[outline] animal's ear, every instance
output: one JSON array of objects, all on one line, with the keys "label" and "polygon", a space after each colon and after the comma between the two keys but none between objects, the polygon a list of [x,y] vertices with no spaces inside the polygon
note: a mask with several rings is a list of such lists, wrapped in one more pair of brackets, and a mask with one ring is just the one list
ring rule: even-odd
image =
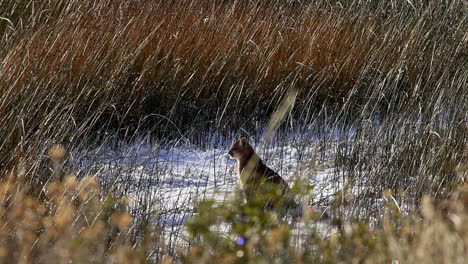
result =
[{"label": "animal's ear", "polygon": [[241,146],[244,146],[248,144],[248,141],[245,137],[241,137],[240,142]]}]

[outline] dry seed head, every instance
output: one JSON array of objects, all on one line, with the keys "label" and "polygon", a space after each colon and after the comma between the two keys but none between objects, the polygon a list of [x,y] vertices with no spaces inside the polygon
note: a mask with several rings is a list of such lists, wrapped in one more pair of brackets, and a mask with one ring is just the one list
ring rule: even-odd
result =
[{"label": "dry seed head", "polygon": [[433,218],[435,214],[434,209],[433,203],[432,199],[428,196],[424,196],[422,200],[422,212],[424,216],[425,217],[429,219]]},{"label": "dry seed head", "polygon": [[4,183],[0,185],[0,195],[3,197],[9,197],[7,196],[11,195],[13,188],[12,184]]},{"label": "dry seed head", "polygon": [[201,257],[203,253],[203,249],[199,246],[198,245],[194,245],[190,250],[189,256],[190,255],[192,259],[197,259]]},{"label": "dry seed head", "polygon": [[131,247],[127,246],[121,246],[117,248],[116,248],[114,253],[110,257],[110,263],[130,263],[128,264],[136,263],[134,264],[139,263],[139,260],[137,255],[135,255]]},{"label": "dry seed head", "polygon": [[254,251],[258,246],[260,241],[260,237],[256,234],[252,234],[254,235],[248,235],[249,239],[246,245],[246,248],[248,252],[254,252]]},{"label": "dry seed head", "polygon": [[60,206],[59,211],[57,215],[54,220],[56,226],[58,230],[63,230],[65,227],[70,225],[73,219],[74,211],[71,205],[67,203],[62,203]]},{"label": "dry seed head", "polygon": [[75,190],[77,188],[78,184],[77,180],[75,176],[76,175],[70,174],[68,175],[67,175],[65,179],[64,184],[65,189],[70,190]]},{"label": "dry seed head", "polygon": [[267,236],[266,237],[267,243],[271,252],[274,252],[283,248],[288,244],[286,243],[289,238],[289,228],[288,228],[284,226],[281,226],[268,232]]},{"label": "dry seed head", "polygon": [[128,212],[124,212],[117,215],[113,215],[112,219],[112,223],[117,226],[121,229],[123,230],[126,229],[131,222],[131,220],[132,220],[130,215]]},{"label": "dry seed head", "polygon": [[62,188],[61,184],[56,182],[51,182],[47,187],[47,195],[52,198],[55,197],[59,195]]},{"label": "dry seed head", "polygon": [[97,178],[93,176],[87,176],[81,180],[81,187],[83,188],[95,190],[99,190],[99,184]]},{"label": "dry seed head", "polygon": [[40,224],[39,217],[34,210],[30,209],[25,209],[25,210],[22,222],[21,224],[22,228],[33,229],[35,229],[39,227],[39,222]]},{"label": "dry seed head", "polygon": [[59,163],[63,162],[67,155],[67,152],[65,148],[60,145],[54,145],[49,149],[48,154],[49,156],[54,162]]},{"label": "dry seed head", "polygon": [[14,219],[19,219],[23,217],[25,211],[23,207],[23,203],[24,199],[22,195],[20,194],[18,195],[16,195],[13,200],[13,204],[10,216]]},{"label": "dry seed head", "polygon": [[43,226],[44,226],[45,229],[51,228],[52,226],[52,220],[50,216],[45,216],[41,219],[43,220],[41,221]]},{"label": "dry seed head", "polygon": [[37,202],[32,198],[31,197],[27,197],[24,201],[24,203],[23,201],[25,207],[30,208],[35,208]]},{"label": "dry seed head", "polygon": [[235,263],[236,259],[236,255],[235,255],[231,253],[232,254],[227,254],[224,256],[223,257],[221,262],[224,263],[228,264]]},{"label": "dry seed head", "polygon": [[171,258],[173,257],[167,256],[163,258],[162,263],[163,264],[173,264],[174,262],[175,261]]},{"label": "dry seed head", "polygon": [[0,258],[4,258],[4,257],[8,256],[8,249],[4,247],[0,247]]},{"label": "dry seed head", "polygon": [[81,236],[84,240],[91,241],[98,239],[98,238],[102,233],[106,231],[105,226],[101,221],[96,221],[98,222],[94,223],[92,227],[84,229],[81,233]]},{"label": "dry seed head", "polygon": [[85,201],[91,198],[96,195],[99,191],[99,185],[98,181],[95,177],[91,176],[87,176],[81,180],[80,183],[78,198],[82,201]]}]

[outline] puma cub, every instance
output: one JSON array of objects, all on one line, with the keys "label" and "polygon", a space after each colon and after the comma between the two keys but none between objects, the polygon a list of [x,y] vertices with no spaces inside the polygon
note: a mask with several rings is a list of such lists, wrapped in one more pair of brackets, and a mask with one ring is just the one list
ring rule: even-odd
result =
[{"label": "puma cub", "polygon": [[231,158],[237,160],[238,170],[238,174],[240,178],[240,187],[246,200],[249,201],[261,201],[265,209],[285,209],[298,207],[298,204],[294,200],[290,189],[287,183],[274,171],[265,165],[255,151],[246,138],[242,137],[242,138],[233,142],[228,153]]}]

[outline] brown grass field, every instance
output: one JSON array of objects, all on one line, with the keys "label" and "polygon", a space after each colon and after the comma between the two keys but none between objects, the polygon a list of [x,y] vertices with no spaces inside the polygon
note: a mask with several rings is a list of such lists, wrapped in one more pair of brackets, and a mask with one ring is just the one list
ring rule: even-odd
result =
[{"label": "brown grass field", "polygon": [[[2,207],[0,211],[0,263],[103,263],[159,262],[224,263],[263,263],[267,261],[294,259],[299,263],[409,263],[461,263],[468,258],[466,191],[467,172],[468,40],[467,4],[463,1],[372,1],[350,0],[340,1],[172,0],[0,0],[0,192]],[[289,229],[280,225],[263,227],[257,242],[240,249],[213,233],[195,230],[193,235],[203,239],[190,241],[192,247],[170,250],[157,235],[157,228],[139,225],[140,235],[125,233],[132,220],[118,198],[106,198],[98,186],[92,187],[92,198],[79,198],[81,184],[93,182],[92,178],[78,179],[70,175],[65,182],[49,182],[51,157],[46,152],[55,144],[62,144],[70,153],[89,144],[145,133],[166,141],[181,137],[199,143],[207,131],[221,135],[255,130],[259,123],[266,125],[288,94],[294,94],[293,102],[277,128],[286,130],[295,124],[299,127],[327,126],[356,133],[345,139],[349,144],[338,146],[335,163],[353,182],[377,187],[379,195],[389,192],[396,196],[401,188],[415,195],[410,201],[417,209],[404,216],[396,216],[390,207],[378,230],[358,221],[352,222],[346,231],[327,238],[320,238],[311,230],[303,248],[290,247],[287,242]],[[374,119],[380,126],[370,131],[363,124]]]}]

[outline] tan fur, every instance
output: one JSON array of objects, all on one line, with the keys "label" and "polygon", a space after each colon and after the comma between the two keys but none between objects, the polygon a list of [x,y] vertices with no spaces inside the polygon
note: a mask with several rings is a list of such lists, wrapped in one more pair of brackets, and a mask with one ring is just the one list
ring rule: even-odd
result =
[{"label": "tan fur", "polygon": [[269,209],[280,209],[286,207],[297,207],[297,205],[292,197],[288,184],[274,171],[265,165],[258,155],[255,152],[253,148],[245,137],[233,142],[229,151],[230,158],[237,159],[238,173],[240,180],[240,186],[247,200],[258,198],[260,196],[270,196],[275,198],[265,200],[265,207]]}]

